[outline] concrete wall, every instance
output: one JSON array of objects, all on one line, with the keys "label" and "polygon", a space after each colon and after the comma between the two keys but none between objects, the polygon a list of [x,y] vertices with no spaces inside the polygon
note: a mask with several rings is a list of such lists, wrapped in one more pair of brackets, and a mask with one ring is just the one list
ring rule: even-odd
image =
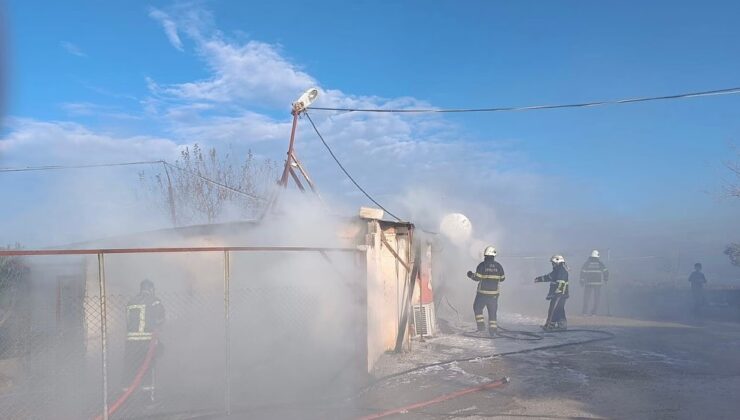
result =
[{"label": "concrete wall", "polygon": [[411,250],[409,238],[409,228],[404,225],[391,224],[374,220],[369,220],[366,239],[367,251],[367,320],[368,372],[372,369],[380,355],[395,348],[396,340],[404,301],[408,292],[406,288],[410,274],[404,266],[390,251],[381,239],[383,235],[388,243],[407,264],[411,266]]}]

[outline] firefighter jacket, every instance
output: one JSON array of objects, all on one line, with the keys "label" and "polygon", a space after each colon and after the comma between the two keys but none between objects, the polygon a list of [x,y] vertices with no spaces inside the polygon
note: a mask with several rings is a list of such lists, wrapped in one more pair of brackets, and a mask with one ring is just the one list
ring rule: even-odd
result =
[{"label": "firefighter jacket", "polygon": [[152,340],[153,334],[165,320],[165,313],[164,308],[159,298],[149,293],[141,293],[129,301],[126,307],[127,331],[127,340],[132,341]]},{"label": "firefighter jacket", "polygon": [[499,294],[499,283],[504,281],[505,277],[503,267],[492,257],[486,257],[477,267],[475,273],[470,274],[469,277],[473,280],[478,282],[477,293],[490,296]]},{"label": "firefighter jacket", "polygon": [[564,264],[559,264],[552,269],[554,270],[550,273],[536,278],[534,282],[550,282],[550,287],[546,299],[549,300],[556,296],[559,296],[567,298],[569,297],[568,282],[568,271]]},{"label": "firefighter jacket", "polygon": [[608,281],[609,277],[609,271],[599,258],[591,257],[583,264],[580,274],[580,283],[589,286],[599,286]]},{"label": "firefighter jacket", "polygon": [[695,271],[690,274],[688,282],[689,281],[691,284],[692,288],[697,289],[702,288],[705,283],[706,285],[707,281],[703,273],[699,271]]}]

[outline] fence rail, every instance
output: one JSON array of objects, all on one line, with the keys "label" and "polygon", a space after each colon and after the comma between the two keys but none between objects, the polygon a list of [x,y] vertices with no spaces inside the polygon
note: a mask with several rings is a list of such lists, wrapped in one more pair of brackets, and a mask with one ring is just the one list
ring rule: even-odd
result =
[{"label": "fence rail", "polygon": [[[53,334],[30,333],[22,328],[6,332],[4,337],[15,341],[13,358],[32,372],[26,388],[0,389],[0,418],[133,418],[181,411],[231,413],[233,404],[244,404],[244,400],[231,394],[250,392],[269,394],[270,390],[251,383],[272,374],[265,370],[271,368],[290,376],[289,369],[273,359],[294,358],[309,369],[317,369],[304,353],[314,351],[318,354],[327,349],[304,330],[325,330],[309,320],[324,320],[326,307],[340,301],[351,301],[355,283],[347,282],[346,269],[337,269],[328,254],[355,257],[343,262],[355,267],[363,253],[362,249],[344,247],[271,246],[215,246],[211,247],[185,247],[0,250],[0,257],[27,257],[32,264],[34,257],[55,256],[81,256],[85,262],[83,292],[64,292],[60,283],[51,297],[46,299],[54,304],[56,321]],[[130,294],[111,289],[109,282],[119,286],[116,280],[136,278],[134,265],[152,264],[152,260],[135,254],[161,255],[155,260],[160,270],[182,269],[176,265],[199,264],[208,266],[208,291],[180,291],[159,294],[168,310],[168,337],[162,338],[166,345],[176,335],[195,338],[179,340],[178,346],[192,348],[172,356],[167,364],[174,366],[181,362],[195,364],[187,371],[202,384],[182,387],[162,406],[146,411],[124,407],[118,412],[111,412],[111,406],[120,394],[118,387],[126,367],[121,365],[123,342],[121,334],[127,322],[122,315]],[[281,263],[292,259],[281,252],[293,256],[317,253],[320,257],[310,264],[296,263],[295,275],[309,276],[316,270],[315,276],[340,279],[332,293],[341,293],[333,298],[326,290],[296,291],[293,285],[282,282],[286,268]],[[235,254],[270,253],[280,264],[264,264],[265,257],[252,257],[247,264],[241,261],[241,275],[235,275]],[[354,321],[351,315],[346,321],[332,320],[336,325],[332,343],[340,343]],[[304,348],[288,349],[274,342],[284,340],[286,336],[302,340]],[[270,317],[275,326],[265,330],[259,317]],[[162,254],[188,254],[204,254],[200,257],[166,257]],[[64,277],[61,272],[53,271],[54,282]],[[202,389],[196,400],[188,391]],[[74,328],[65,326],[67,318],[73,319]],[[251,265],[260,266],[253,272],[244,269]],[[213,259],[214,253],[221,253],[220,263]],[[351,313],[361,316],[365,308],[354,308],[360,310]],[[56,261],[49,270],[61,270]],[[269,276],[269,281],[251,282]],[[222,277],[220,286],[215,278]],[[233,389],[236,381],[240,390]],[[239,330],[235,338],[235,324]],[[256,308],[269,308],[266,312]]]},{"label": "fence rail", "polygon": [[233,246],[231,247],[166,247],[144,248],[112,248],[90,249],[51,249],[29,250],[20,249],[14,250],[0,250],[0,256],[43,256],[66,255],[86,255],[109,254],[165,253],[209,252],[306,252],[310,251],[323,252],[363,252],[357,248],[339,247],[304,247],[282,246]]}]

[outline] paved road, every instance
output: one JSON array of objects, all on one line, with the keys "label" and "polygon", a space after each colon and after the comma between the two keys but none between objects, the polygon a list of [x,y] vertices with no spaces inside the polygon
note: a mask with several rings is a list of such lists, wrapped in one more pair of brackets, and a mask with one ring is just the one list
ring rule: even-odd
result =
[{"label": "paved road", "polygon": [[355,402],[356,410],[350,411],[346,408],[334,413],[339,418],[350,418],[382,411],[429,399],[505,376],[511,377],[511,383],[503,389],[479,392],[389,417],[390,419],[519,418],[567,419],[578,418],[655,419],[740,419],[740,325],[733,323],[708,322],[702,325],[652,322],[617,318],[592,317],[571,319],[571,328],[593,328],[615,332],[615,338],[597,343],[542,350],[480,361],[451,364],[391,380],[374,389]]}]

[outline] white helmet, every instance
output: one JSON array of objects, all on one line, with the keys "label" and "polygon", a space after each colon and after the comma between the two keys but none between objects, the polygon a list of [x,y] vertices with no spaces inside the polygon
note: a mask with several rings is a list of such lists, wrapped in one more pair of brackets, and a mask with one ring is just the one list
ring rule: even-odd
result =
[{"label": "white helmet", "polygon": [[558,254],[551,256],[551,262],[554,264],[558,264],[565,263],[565,260],[563,256]]},{"label": "white helmet", "polygon": [[594,258],[599,258],[600,256],[600,254],[598,250],[593,250],[591,253],[591,257]]},{"label": "white helmet", "polygon": [[495,257],[497,255],[497,251],[495,247],[493,246],[487,246],[484,250],[483,255],[486,256],[491,256]]}]

